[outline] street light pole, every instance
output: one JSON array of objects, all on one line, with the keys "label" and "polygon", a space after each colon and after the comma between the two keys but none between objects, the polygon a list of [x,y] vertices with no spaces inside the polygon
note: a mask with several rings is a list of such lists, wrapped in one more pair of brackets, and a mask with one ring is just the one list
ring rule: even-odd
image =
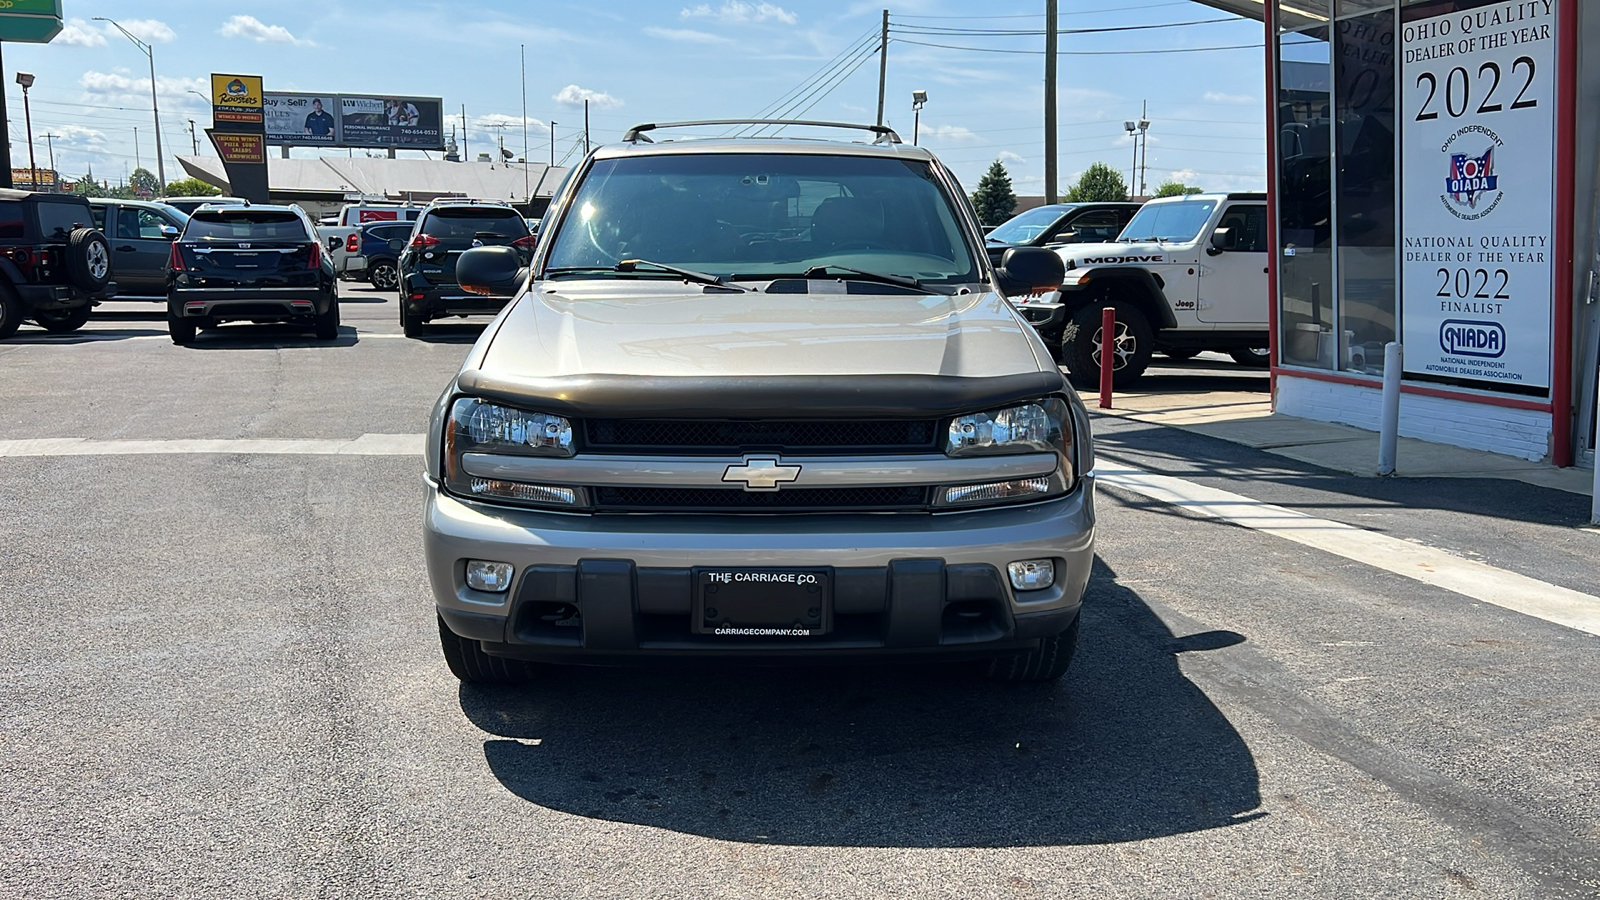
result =
[{"label": "street light pole", "polygon": [[16,81],[24,90],[25,119],[28,138],[30,167],[30,190],[39,190],[37,169],[35,161],[34,145],[31,127],[31,109],[29,103],[29,91],[35,80],[35,76],[29,73],[17,72]]},{"label": "street light pole", "polygon": [[553,168],[554,164],[555,131],[555,127],[558,123],[553,120],[549,122],[550,131],[549,150],[549,166]]},{"label": "street light pole", "polygon": [[148,57],[150,73],[153,117],[155,130],[155,146],[157,158],[157,174],[159,185],[158,196],[165,197],[165,178],[162,142],[157,99],[157,91],[152,46],[134,35],[114,20],[103,17],[95,17],[95,21],[104,21],[110,23],[133,42]]},{"label": "street light pole", "polygon": [[920,111],[927,100],[927,92],[924,90],[916,90],[912,91],[914,119],[913,145],[917,146],[919,142],[920,124]]}]

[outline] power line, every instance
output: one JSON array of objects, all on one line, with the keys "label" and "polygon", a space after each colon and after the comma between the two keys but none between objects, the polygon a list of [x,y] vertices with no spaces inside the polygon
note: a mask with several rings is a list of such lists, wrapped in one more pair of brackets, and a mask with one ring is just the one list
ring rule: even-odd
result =
[{"label": "power line", "polygon": [[[1213,19],[1151,24],[1070,29],[1057,29],[1057,35],[1075,35],[1139,31],[1247,21],[1241,17],[1230,16]],[[962,29],[933,26],[901,26],[898,30],[904,33],[938,36],[968,36],[991,37],[1040,36],[1045,34],[1045,30],[993,29]]]},{"label": "power line", "polygon": [[[1167,2],[1135,7],[1124,7],[1116,9],[1107,9],[1085,10],[1057,13],[1061,16],[1076,15],[1088,15],[1118,12],[1129,12],[1175,6],[1193,7],[1192,0],[1176,0],[1176,2]],[[1043,14],[1018,14],[1016,15],[980,16],[897,15],[896,18],[909,19],[964,20],[1016,19],[1043,19]]]},{"label": "power line", "polygon": [[[856,59],[857,55],[868,52],[877,44],[878,34],[877,29],[871,29],[825,63],[809,76],[798,86],[787,91],[776,101],[761,110],[753,118],[777,118],[776,111],[794,103],[799,97],[822,81],[831,78],[836,72]],[[752,126],[745,126],[731,132],[732,135],[742,134]]]},{"label": "power line", "polygon": [[[1170,48],[1147,50],[1089,51],[1058,51],[1059,56],[1099,56],[1144,55],[1178,53],[1241,50],[1248,49],[1260,51],[1265,47],[1262,43],[1202,47]],[[1044,51],[1020,50],[1013,50],[940,44],[912,41],[900,38],[890,38],[893,42],[944,49],[1007,54],[1042,55]]]}]

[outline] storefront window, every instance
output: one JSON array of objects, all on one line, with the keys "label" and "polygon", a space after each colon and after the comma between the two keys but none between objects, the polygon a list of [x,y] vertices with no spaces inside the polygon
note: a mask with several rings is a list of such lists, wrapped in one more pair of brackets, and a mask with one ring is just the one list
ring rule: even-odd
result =
[{"label": "storefront window", "polygon": [[1279,357],[1283,365],[1334,369],[1338,353],[1334,314],[1332,174],[1332,53],[1328,21],[1331,17],[1328,2],[1297,1],[1280,4],[1278,128],[1279,181],[1278,200],[1280,250],[1278,276],[1280,294]]},{"label": "storefront window", "polygon": [[[1380,11],[1337,19],[1335,26],[1335,122],[1337,183],[1336,212],[1337,268],[1338,368],[1355,373],[1381,375],[1384,344],[1396,339],[1396,304],[1395,13],[1392,7]],[[1361,12],[1379,5],[1370,0],[1337,0],[1337,13]]]}]

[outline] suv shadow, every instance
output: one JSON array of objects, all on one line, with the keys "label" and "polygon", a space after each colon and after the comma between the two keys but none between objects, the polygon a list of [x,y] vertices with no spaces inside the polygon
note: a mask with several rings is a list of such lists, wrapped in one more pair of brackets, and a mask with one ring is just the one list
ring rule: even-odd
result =
[{"label": "suv shadow", "polygon": [[290,324],[278,325],[248,323],[235,325],[225,325],[200,331],[193,343],[184,345],[183,349],[205,350],[314,348],[354,347],[359,341],[357,328],[347,325],[341,326],[337,338],[331,341],[315,339],[303,326]]},{"label": "suv shadow", "polygon": [[730,840],[797,845],[900,847],[999,847],[1122,842],[1223,827],[1259,817],[1258,774],[1249,750],[1221,712],[1179,670],[1174,653],[1217,649],[1244,640],[1228,632],[1175,638],[1133,591],[1116,583],[1112,572],[1098,561],[1084,603],[1084,637],[1072,669],[1060,684],[1016,689],[984,682],[959,667],[557,670],[523,690],[461,686],[460,706],[475,725],[496,736],[483,745],[487,765],[507,789],[531,802],[567,813]]}]

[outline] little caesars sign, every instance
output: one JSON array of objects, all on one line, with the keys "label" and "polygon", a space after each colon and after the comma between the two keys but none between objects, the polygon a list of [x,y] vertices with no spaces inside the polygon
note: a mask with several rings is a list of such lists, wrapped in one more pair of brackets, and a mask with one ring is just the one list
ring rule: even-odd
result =
[{"label": "little caesars sign", "polygon": [[1403,22],[1401,95],[1402,195],[1402,325],[1406,374],[1479,383],[1480,387],[1542,393],[1550,387],[1554,264],[1553,231],[1556,23],[1552,0],[1514,0]]}]

